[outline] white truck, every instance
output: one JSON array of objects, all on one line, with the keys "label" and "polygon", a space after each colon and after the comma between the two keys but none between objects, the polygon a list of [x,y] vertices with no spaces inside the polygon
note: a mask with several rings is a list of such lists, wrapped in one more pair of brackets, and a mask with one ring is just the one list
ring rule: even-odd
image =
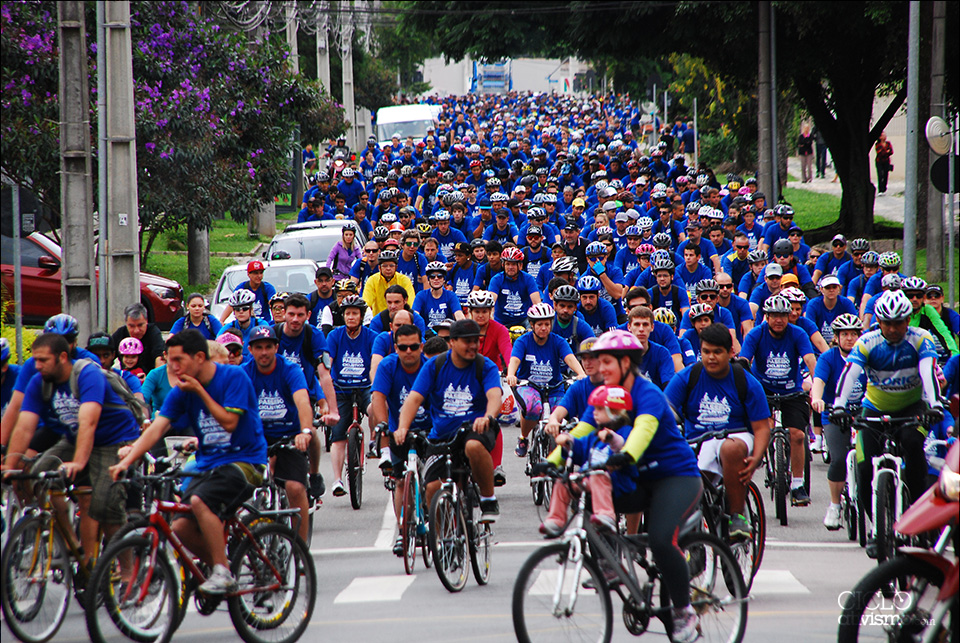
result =
[{"label": "white truck", "polygon": [[381,146],[391,142],[393,136],[398,135],[402,144],[410,136],[416,141],[422,139],[427,133],[427,128],[431,126],[436,127],[441,109],[439,106],[422,104],[400,105],[381,108],[377,112],[377,138]]}]

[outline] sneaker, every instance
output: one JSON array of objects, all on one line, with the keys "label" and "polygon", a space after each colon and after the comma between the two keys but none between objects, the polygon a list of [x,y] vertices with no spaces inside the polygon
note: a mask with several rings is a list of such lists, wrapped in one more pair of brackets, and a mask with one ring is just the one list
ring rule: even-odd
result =
[{"label": "sneaker", "polygon": [[314,499],[318,499],[324,496],[326,489],[324,480],[321,473],[309,474],[309,480],[310,494]]},{"label": "sneaker", "polygon": [[700,636],[699,627],[699,621],[697,615],[689,605],[686,609],[673,610],[672,616],[673,626],[672,640],[676,643],[690,643],[696,640]]},{"label": "sneaker", "polygon": [[379,468],[384,476],[388,476],[392,475],[393,469],[392,459],[390,454],[385,450],[381,455],[379,462]]},{"label": "sneaker", "polygon": [[611,516],[599,514],[593,514],[589,520],[592,524],[600,529],[609,533],[616,533],[618,530],[617,520]]},{"label": "sneaker", "polygon": [[810,497],[805,488],[802,486],[791,490],[791,504],[794,506],[807,506],[811,503]]},{"label": "sneaker", "polygon": [[563,533],[563,525],[554,521],[547,519],[539,526],[539,532],[548,538],[555,538],[559,536]]},{"label": "sneaker", "polygon": [[871,537],[867,540],[865,548],[868,558],[873,559],[877,559],[879,554],[879,550],[875,538]]},{"label": "sneaker", "polygon": [[829,505],[824,518],[823,523],[826,528],[831,531],[835,531],[841,529],[841,514],[839,506]]},{"label": "sneaker", "polygon": [[740,541],[749,540],[752,536],[752,526],[749,522],[746,517],[741,514],[736,514],[730,517],[728,524],[728,530],[730,539],[734,541]]},{"label": "sneaker", "polygon": [[479,522],[482,523],[495,523],[500,514],[499,503],[495,498],[490,500],[481,500],[480,502],[481,516]]},{"label": "sneaker", "polygon": [[208,578],[198,588],[200,592],[211,595],[223,595],[238,590],[238,584],[230,572],[225,566],[217,564]]},{"label": "sneaker", "polygon": [[812,453],[821,453],[824,451],[823,440],[823,435],[815,435],[813,439],[810,444],[810,449]]},{"label": "sneaker", "polygon": [[501,465],[494,468],[494,487],[500,487],[506,485],[506,475]]},{"label": "sneaker", "polygon": [[526,456],[528,452],[528,440],[524,438],[518,438],[517,446],[515,450],[516,456],[521,458]]},{"label": "sneaker", "polygon": [[401,557],[404,555],[403,539],[401,535],[398,535],[395,541],[393,548],[393,552],[396,556]]},{"label": "sneaker", "polygon": [[344,485],[343,481],[338,479],[335,483],[333,487],[333,493],[334,497],[341,497],[347,495],[347,491]]}]

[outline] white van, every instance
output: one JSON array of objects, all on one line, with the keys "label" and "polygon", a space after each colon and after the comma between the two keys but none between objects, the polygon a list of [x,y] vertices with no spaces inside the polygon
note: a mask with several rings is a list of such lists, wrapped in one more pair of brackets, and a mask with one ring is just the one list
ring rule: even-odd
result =
[{"label": "white van", "polygon": [[402,142],[412,136],[415,142],[426,136],[428,126],[438,126],[439,106],[420,104],[413,105],[401,105],[385,107],[378,110],[377,115],[377,137],[381,146],[391,142],[393,136],[397,134]]}]

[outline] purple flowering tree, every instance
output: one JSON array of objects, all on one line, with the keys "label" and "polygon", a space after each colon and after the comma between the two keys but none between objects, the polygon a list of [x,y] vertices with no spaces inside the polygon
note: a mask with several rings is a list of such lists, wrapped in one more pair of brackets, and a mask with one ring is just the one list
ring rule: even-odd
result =
[{"label": "purple flowering tree", "polygon": [[[290,138],[298,123],[304,140],[320,140],[335,136],[347,128],[342,107],[325,94],[319,84],[292,73],[287,62],[288,50],[281,34],[258,41],[220,25],[210,17],[197,15],[187,2],[131,2],[142,261],[146,260],[158,232],[189,224],[205,229],[214,217],[228,210],[234,219],[244,222],[261,204],[271,201],[289,185],[290,153],[300,144]],[[0,11],[3,62],[0,131],[4,172],[18,184],[29,186],[54,213],[60,213],[58,98],[58,60],[55,6],[53,2],[4,2]],[[95,102],[96,77],[93,3],[87,17],[91,78],[91,103]],[[96,151],[96,131],[91,130],[91,141]],[[97,122],[94,103],[90,123]]]}]

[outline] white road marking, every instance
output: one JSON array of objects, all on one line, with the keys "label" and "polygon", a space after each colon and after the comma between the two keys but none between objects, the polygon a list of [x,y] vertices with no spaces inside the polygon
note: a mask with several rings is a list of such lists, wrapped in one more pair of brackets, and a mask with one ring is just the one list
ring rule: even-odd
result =
[{"label": "white road marking", "polygon": [[334,600],[334,604],[377,602],[400,601],[404,592],[415,580],[417,576],[399,575],[386,576],[357,577],[343,590],[337,596]]},{"label": "white road marking", "polygon": [[396,527],[396,518],[394,512],[392,496],[388,497],[380,529],[372,549],[379,551],[388,551],[392,549]]},{"label": "white road marking", "polygon": [[754,578],[750,593],[755,596],[777,594],[810,594],[810,590],[805,586],[788,570],[768,570],[760,569]]}]

